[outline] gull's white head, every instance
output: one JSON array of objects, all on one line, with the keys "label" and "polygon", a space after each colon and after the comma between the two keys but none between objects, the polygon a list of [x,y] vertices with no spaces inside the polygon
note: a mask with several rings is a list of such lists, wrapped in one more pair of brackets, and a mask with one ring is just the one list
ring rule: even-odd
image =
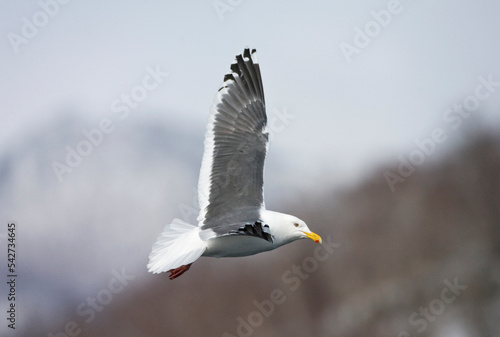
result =
[{"label": "gull's white head", "polygon": [[320,236],[312,232],[304,221],[294,216],[282,213],[265,210],[261,215],[265,223],[269,225],[271,234],[272,234],[275,240],[275,245],[281,245],[300,239],[308,238],[318,243],[322,243],[322,240]]}]

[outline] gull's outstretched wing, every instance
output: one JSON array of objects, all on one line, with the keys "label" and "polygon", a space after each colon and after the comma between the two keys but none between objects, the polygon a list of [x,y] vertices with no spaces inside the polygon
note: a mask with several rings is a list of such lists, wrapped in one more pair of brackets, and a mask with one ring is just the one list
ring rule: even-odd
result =
[{"label": "gull's outstretched wing", "polygon": [[231,72],[224,77],[224,81],[215,98],[211,113],[206,135],[204,152],[200,174],[198,190],[200,207],[199,224],[203,229],[211,229],[218,235],[223,235],[235,230],[247,223],[253,223],[259,218],[260,210],[264,205],[263,192],[263,170],[268,142],[268,134],[265,129],[267,122],[263,89],[260,71],[255,50],[245,49],[242,55],[236,56],[236,62],[231,65]]}]

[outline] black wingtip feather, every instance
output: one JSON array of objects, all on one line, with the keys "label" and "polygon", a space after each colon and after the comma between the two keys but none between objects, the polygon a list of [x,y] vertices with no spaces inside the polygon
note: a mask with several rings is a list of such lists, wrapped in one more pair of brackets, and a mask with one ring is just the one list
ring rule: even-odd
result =
[{"label": "black wingtip feather", "polygon": [[240,78],[246,89],[254,98],[258,97],[263,103],[265,102],[262,81],[258,62],[251,57],[257,52],[256,49],[245,48],[243,52],[236,56],[236,61],[230,65],[231,73],[226,74],[223,80],[225,84],[218,90],[220,91],[227,86],[226,81],[235,81],[234,73]]},{"label": "black wingtip feather", "polygon": [[274,240],[270,232],[269,226],[266,224],[263,225],[261,222],[258,221],[253,224],[246,224],[245,226],[241,227],[237,230],[232,232],[231,234],[245,235],[252,236],[264,239],[269,242],[273,243]]}]

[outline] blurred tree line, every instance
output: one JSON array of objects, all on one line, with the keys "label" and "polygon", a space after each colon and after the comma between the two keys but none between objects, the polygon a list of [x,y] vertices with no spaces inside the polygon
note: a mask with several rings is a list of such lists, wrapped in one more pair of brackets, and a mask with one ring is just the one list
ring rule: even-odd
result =
[{"label": "blurred tree line", "polygon": [[[331,255],[322,252],[322,260],[316,246],[305,240],[291,244],[276,251],[238,259],[200,259],[185,276],[170,282],[167,275],[150,275],[146,272],[117,296],[89,322],[76,313],[76,303],[69,304],[67,317],[57,317],[52,326],[27,326],[22,336],[51,335],[59,337],[70,335],[64,331],[65,323],[73,321],[78,325],[71,332],[73,336],[336,336],[348,337],[369,336],[499,336],[500,330],[500,135],[484,134],[469,139],[444,158],[422,166],[392,193],[380,169],[354,189],[340,191],[309,191],[295,202],[284,206],[281,211],[292,213],[305,220],[314,231],[338,244]],[[295,276],[298,281],[292,284],[285,281]]]}]

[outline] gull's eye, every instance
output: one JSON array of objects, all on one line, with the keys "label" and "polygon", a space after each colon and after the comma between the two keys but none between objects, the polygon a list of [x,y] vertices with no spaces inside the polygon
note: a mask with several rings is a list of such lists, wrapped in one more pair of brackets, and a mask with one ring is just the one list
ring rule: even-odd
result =
[{"label": "gull's eye", "polygon": [[295,228],[296,227],[299,227],[299,224],[298,223],[294,223]]}]

